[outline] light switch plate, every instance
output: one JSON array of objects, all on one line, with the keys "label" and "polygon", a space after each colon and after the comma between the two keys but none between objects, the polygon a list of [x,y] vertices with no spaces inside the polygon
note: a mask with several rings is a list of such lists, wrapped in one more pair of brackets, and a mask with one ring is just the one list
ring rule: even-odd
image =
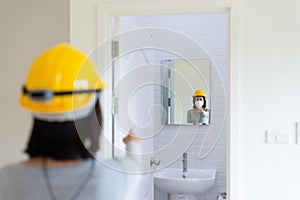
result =
[{"label": "light switch plate", "polygon": [[266,131],[266,142],[269,144],[288,144],[289,142],[289,135],[281,133],[270,131]]},{"label": "light switch plate", "polygon": [[296,124],[296,143],[300,145],[300,125],[297,121]]}]

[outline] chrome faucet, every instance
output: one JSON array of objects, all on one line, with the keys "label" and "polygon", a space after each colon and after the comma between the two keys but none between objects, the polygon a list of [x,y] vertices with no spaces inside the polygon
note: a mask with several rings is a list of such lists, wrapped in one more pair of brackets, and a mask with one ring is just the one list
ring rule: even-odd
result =
[{"label": "chrome faucet", "polygon": [[182,158],[183,166],[183,172],[187,172],[187,153],[183,153],[183,160]]}]

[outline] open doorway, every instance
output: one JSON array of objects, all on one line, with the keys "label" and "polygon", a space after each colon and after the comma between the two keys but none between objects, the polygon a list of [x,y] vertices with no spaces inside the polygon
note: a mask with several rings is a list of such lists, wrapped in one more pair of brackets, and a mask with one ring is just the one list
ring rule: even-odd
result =
[{"label": "open doorway", "polygon": [[[227,83],[228,53],[228,12],[218,12],[216,13],[209,13],[169,15],[123,16],[111,16],[112,54],[112,70],[113,84],[112,93],[114,97],[113,106],[118,108],[114,114],[113,123],[109,124],[113,130],[113,143],[120,148],[123,135],[129,127],[134,127],[147,144],[145,149],[146,153],[152,152],[148,157],[160,158],[161,164],[155,169],[170,168],[182,168],[181,156],[184,151],[188,153],[189,169],[215,169],[217,174],[214,186],[205,193],[197,195],[196,199],[213,200],[219,194],[226,191],[227,173],[227,150],[226,118],[225,114],[226,106],[225,90]],[[162,85],[161,63],[165,60],[210,60],[210,70],[209,90],[206,95],[210,97],[211,122],[209,126],[191,126],[184,124],[175,125],[162,123],[168,114],[161,109],[162,101]],[[155,199],[168,199],[168,195],[155,188]],[[182,78],[189,84],[189,80],[186,76]],[[174,137],[178,137],[173,144],[169,141],[174,141]],[[158,47],[166,42],[164,48]],[[192,41],[193,45],[189,45],[188,40]],[[195,50],[194,43],[200,50]],[[193,138],[186,140],[185,136]],[[149,163],[146,158],[146,168]],[[164,148],[169,145],[172,148]],[[187,98],[191,98],[192,94]]]}]

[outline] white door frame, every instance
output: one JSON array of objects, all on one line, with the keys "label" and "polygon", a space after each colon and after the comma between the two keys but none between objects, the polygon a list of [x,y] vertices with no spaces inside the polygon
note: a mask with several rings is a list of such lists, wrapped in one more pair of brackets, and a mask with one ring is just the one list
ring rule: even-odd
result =
[{"label": "white door frame", "polygon": [[[236,0],[205,0],[201,1],[197,0],[144,0],[102,0],[97,7],[97,42],[99,45],[111,37],[111,31],[110,27],[111,23],[111,17],[116,16],[148,15],[169,14],[186,14],[206,12],[228,12],[229,16],[229,59],[227,79],[228,83],[226,94],[227,100],[226,106],[227,120],[227,190],[228,196],[230,200],[239,200],[239,185],[240,171],[239,134],[239,82],[238,39],[238,5]],[[104,60],[99,61],[99,64],[104,64],[101,66],[106,66],[110,59],[110,54],[109,52],[110,46],[109,42],[105,52]]]}]

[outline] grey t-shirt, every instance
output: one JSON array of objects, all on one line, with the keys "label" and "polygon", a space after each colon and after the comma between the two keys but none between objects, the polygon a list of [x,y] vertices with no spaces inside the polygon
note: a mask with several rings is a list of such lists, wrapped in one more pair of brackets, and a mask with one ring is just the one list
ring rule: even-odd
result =
[{"label": "grey t-shirt", "polygon": [[[96,160],[94,160],[95,168],[93,176],[90,179],[87,184],[81,192],[77,199],[80,200],[117,200],[124,199],[128,200],[137,199],[142,199],[144,194],[140,194],[138,187],[140,183],[142,175],[130,175],[125,172],[120,172],[108,167]],[[36,167],[23,163],[10,165],[0,170],[0,200],[52,200],[49,195],[43,173],[43,169],[40,167]],[[75,192],[90,171],[92,159],[88,159],[82,163],[66,167],[56,168],[49,168],[48,170],[51,183],[54,193],[58,200],[69,200]]]},{"label": "grey t-shirt", "polygon": [[198,112],[194,112],[194,109],[190,109],[192,110],[188,110],[187,115],[187,123],[199,124],[199,123],[208,125],[209,123],[209,111],[210,110],[206,109],[205,108],[203,113]]}]

